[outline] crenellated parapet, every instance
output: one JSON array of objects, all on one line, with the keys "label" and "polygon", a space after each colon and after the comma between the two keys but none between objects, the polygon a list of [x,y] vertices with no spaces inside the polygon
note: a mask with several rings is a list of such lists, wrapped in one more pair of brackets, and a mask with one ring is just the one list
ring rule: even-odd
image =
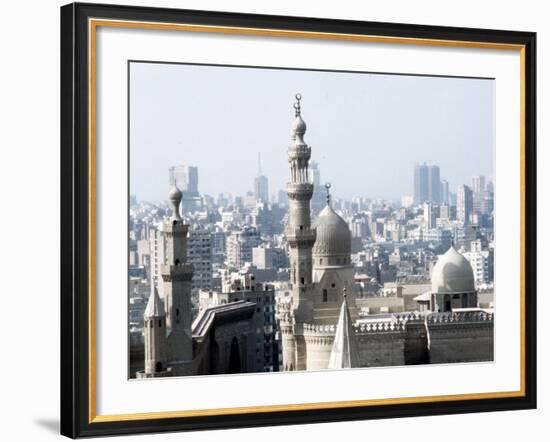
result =
[{"label": "crenellated parapet", "polygon": [[468,312],[458,312],[432,313],[426,317],[426,325],[432,336],[435,333],[442,333],[473,332],[477,330],[484,330],[491,334],[494,326],[494,314],[489,312],[481,311],[470,311]]},{"label": "crenellated parapet", "polygon": [[408,312],[406,313],[398,313],[393,315],[393,317],[397,322],[401,322],[405,323],[411,321],[425,321],[427,314],[422,312]]},{"label": "crenellated parapet", "polygon": [[381,322],[365,323],[358,325],[354,327],[355,333],[359,335],[364,335],[370,333],[385,333],[400,332],[404,332],[406,328],[406,322],[402,321],[387,321],[385,322]]},{"label": "crenellated parapet", "polygon": [[336,331],[336,325],[334,324],[327,325],[309,324],[303,324],[303,333],[305,340],[306,344],[321,346],[331,346],[334,340],[335,335]]},{"label": "crenellated parapet", "polygon": [[437,313],[433,313],[427,316],[426,320],[429,325],[447,324],[456,323],[475,323],[494,322],[494,313],[482,311],[470,311],[468,312],[459,312]]}]

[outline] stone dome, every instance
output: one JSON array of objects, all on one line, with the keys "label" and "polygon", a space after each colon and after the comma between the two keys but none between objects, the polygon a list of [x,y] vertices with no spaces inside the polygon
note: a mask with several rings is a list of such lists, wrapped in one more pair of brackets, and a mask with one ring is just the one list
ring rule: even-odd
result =
[{"label": "stone dome", "polygon": [[297,133],[302,134],[306,133],[306,128],[307,128],[306,124],[299,114],[295,119],[292,126],[292,133],[293,135]]},{"label": "stone dome", "polygon": [[173,185],[170,190],[169,193],[169,199],[172,201],[178,201],[182,199],[182,193],[176,185]]},{"label": "stone dome", "polygon": [[344,256],[349,257],[351,253],[351,233],[347,223],[334,211],[330,205],[327,205],[321,212],[315,221],[313,227],[316,228],[316,240],[313,247],[313,255],[328,256]]},{"label": "stone dome", "polygon": [[433,268],[431,277],[432,289],[432,293],[449,294],[474,292],[475,288],[474,277],[472,268],[470,264],[464,256],[458,252],[451,246],[447,252],[440,256],[436,264]]}]

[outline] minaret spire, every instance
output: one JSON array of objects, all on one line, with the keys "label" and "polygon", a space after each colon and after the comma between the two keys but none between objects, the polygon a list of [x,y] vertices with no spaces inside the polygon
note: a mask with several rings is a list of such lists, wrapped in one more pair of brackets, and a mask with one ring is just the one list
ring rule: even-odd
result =
[{"label": "minaret spire", "polygon": [[295,114],[296,117],[299,117],[301,114],[301,107],[300,102],[302,98],[301,94],[299,93],[298,93],[295,95],[296,101],[294,104]]},{"label": "minaret spire", "polygon": [[331,196],[330,192],[331,184],[329,183],[325,183],[326,194],[326,198],[327,206],[330,206],[331,202]]},{"label": "minaret spire", "polygon": [[353,328],[353,324],[348,307],[347,300],[347,290],[344,286],[343,293],[343,300],[338,321],[334,340],[327,368],[332,369],[351,368],[355,368],[359,366],[357,348],[355,340],[355,333]]}]

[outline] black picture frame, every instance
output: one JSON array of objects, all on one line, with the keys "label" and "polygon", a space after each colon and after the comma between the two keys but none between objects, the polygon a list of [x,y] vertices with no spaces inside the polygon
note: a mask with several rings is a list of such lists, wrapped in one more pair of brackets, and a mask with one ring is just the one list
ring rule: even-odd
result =
[{"label": "black picture frame", "polygon": [[[536,33],[523,32],[324,19],[141,7],[72,3],[61,8],[61,301],[61,434],[72,438],[109,435],[293,424],[447,414],[536,408],[536,126]],[[524,395],[515,397],[500,397],[479,399],[330,408],[311,410],[280,411],[191,417],[174,417],[96,422],[91,418],[89,358],[90,326],[89,284],[90,280],[89,204],[90,198],[89,175],[89,85],[88,81],[89,39],[88,19],[92,17],[121,20],[225,26],[261,29],[276,29],[322,33],[334,33],[469,42],[522,45],[524,53],[524,229],[524,322]]]}]

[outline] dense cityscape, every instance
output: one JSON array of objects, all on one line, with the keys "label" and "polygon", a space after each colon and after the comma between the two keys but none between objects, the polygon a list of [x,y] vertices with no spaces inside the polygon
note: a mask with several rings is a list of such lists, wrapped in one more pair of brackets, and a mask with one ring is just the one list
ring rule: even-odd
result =
[{"label": "dense cityscape", "polygon": [[[186,262],[192,269],[189,320],[193,322],[193,338],[201,342],[196,330],[207,323],[207,311],[234,303],[254,303],[257,317],[254,321],[258,329],[255,354],[243,363],[242,347],[238,357],[233,353],[235,341],[229,343],[227,368],[208,372],[252,372],[293,370],[292,364],[285,365],[282,346],[285,308],[291,301],[295,284],[308,285],[306,280],[297,281],[292,266],[292,246],[287,229],[292,212],[288,189],[283,191],[284,183],[276,183],[274,192],[270,192],[270,181],[262,172],[261,159],[258,153],[257,172],[246,195],[236,195],[226,192],[213,196],[200,191],[200,165],[176,164],[167,171],[165,188],[172,190],[168,201],[141,201],[138,194],[130,196],[129,287],[130,378],[144,371],[147,312],[168,318],[161,301],[167,298],[162,269],[168,255],[166,238],[160,225],[172,216],[175,223],[181,219],[172,214],[180,210],[182,225],[187,225]],[[356,304],[351,308],[357,326],[388,319],[392,315],[436,310],[425,295],[432,288],[430,275],[439,257],[452,247],[470,263],[475,285],[476,305],[461,304],[493,312],[493,265],[494,243],[493,223],[494,187],[492,178],[480,175],[464,178],[464,183],[452,190],[437,165],[417,164],[412,167],[410,195],[403,195],[400,201],[381,200],[369,195],[346,199],[336,198],[337,185],[322,182],[321,165],[307,158],[301,178],[294,176],[296,183],[312,187],[310,202],[311,219],[316,220],[326,206],[346,223],[350,233],[350,262],[342,261],[351,271],[351,286],[345,283],[336,300],[340,312],[340,302],[352,293]],[[303,151],[303,134],[295,123],[293,140]],[[330,287],[322,292],[323,301],[330,301]],[[167,375],[164,365],[149,370]],[[210,181],[220,177],[201,177]],[[302,122],[298,106],[297,119]],[[452,310],[439,307],[439,312]]]}]

